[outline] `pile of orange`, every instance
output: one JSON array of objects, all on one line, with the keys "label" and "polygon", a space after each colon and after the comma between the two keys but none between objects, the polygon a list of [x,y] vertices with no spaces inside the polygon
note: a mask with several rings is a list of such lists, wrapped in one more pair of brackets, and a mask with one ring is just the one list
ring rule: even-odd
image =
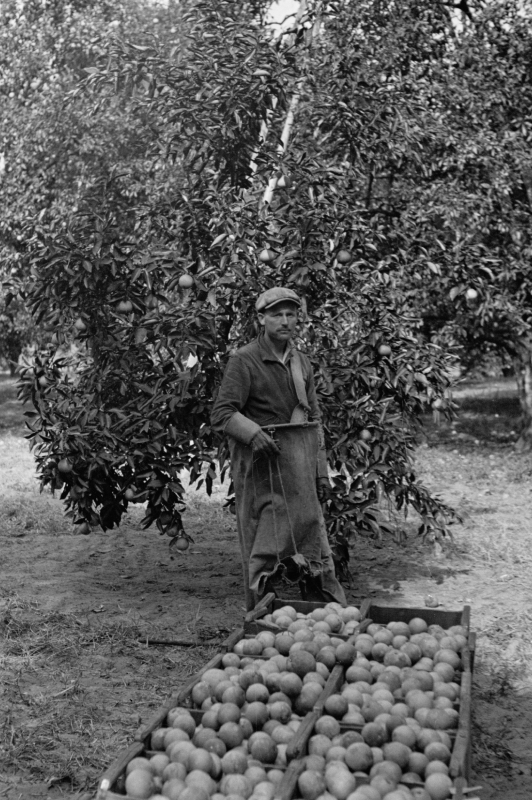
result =
[{"label": "pile of orange", "polygon": [[337,692],[328,695],[308,743],[308,751],[297,789],[303,800],[446,800],[451,797],[452,779],[448,776],[454,732],[457,726],[463,650],[467,633],[460,625],[447,630],[415,618],[406,623],[372,624],[362,633],[356,633],[361,612],[332,603],[305,616],[288,605],[273,612],[266,620],[276,627],[242,639],[231,652],[224,655],[219,668],[207,670],[192,689],[190,700],[198,715],[185,708],[170,709],[164,726],[151,733],[151,757],[134,759],[128,766],[124,789],[130,798],[163,800],[274,800],[287,765],[287,749],[301,726],[302,718],[314,708],[335,665],[344,666],[344,682]]}]

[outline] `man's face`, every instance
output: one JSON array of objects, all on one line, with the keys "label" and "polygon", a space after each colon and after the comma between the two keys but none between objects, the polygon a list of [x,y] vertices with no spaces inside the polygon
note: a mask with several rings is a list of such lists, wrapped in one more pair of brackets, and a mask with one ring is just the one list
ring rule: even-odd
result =
[{"label": "man's face", "polygon": [[266,311],[258,315],[259,321],[269,339],[280,344],[284,344],[292,338],[298,321],[298,309],[297,305],[288,301],[283,301],[278,303]]}]

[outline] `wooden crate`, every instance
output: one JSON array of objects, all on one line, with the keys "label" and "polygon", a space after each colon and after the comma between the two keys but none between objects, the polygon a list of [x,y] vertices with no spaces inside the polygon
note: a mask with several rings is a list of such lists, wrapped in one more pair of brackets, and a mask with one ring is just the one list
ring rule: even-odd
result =
[{"label": "wooden crate", "polygon": [[[429,624],[438,624],[445,629],[457,625],[463,625],[469,633],[468,644],[462,655],[462,673],[459,723],[455,738],[450,765],[450,775],[455,781],[456,792],[452,800],[460,800],[470,774],[471,752],[471,687],[475,645],[475,636],[470,631],[470,610],[467,605],[461,611],[380,605],[372,600],[365,600],[361,607],[361,623],[356,633],[366,629],[371,622],[386,624],[391,621],[407,621],[419,616]],[[187,706],[193,688],[209,668],[220,668],[224,654],[232,650],[235,644],[245,636],[255,635],[258,631],[256,624],[266,613],[288,604],[301,613],[308,613],[327,604],[302,601],[287,601],[268,594],[245,618],[244,626],[236,630],[221,646],[220,651],[191,678],[175,696],[169,699],[137,733],[133,744],[112,763],[100,780],[97,796],[98,800],[128,800],[127,796],[119,791],[128,762],[140,755],[152,755],[150,748],[150,736],[155,729],[164,725],[170,709],[180,706]],[[295,795],[299,775],[304,768],[304,757],[317,720],[322,715],[326,698],[338,690],[344,681],[345,669],[338,665],[332,671],[324,689],[312,711],[305,716],[299,730],[287,749],[288,766],[277,796],[280,800],[291,800]],[[203,712],[187,707],[199,721]],[[342,726],[347,730],[354,726]]]},{"label": "wooden crate", "polygon": [[461,625],[470,631],[470,605],[465,605],[461,610],[450,610],[435,608],[382,605],[372,599],[365,599],[361,606],[361,614],[363,619],[370,618],[373,622],[385,625],[389,622],[394,621],[408,622],[415,617],[423,618],[429,625],[437,624],[446,629],[456,625]]}]

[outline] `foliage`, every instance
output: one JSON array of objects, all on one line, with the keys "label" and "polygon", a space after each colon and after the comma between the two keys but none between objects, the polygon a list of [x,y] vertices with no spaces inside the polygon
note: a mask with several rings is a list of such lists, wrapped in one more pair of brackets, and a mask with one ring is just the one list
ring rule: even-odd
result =
[{"label": "foliage", "polygon": [[[175,24],[178,15],[173,6],[157,11],[136,0],[115,3],[105,0],[72,3],[65,0],[43,3],[33,0],[6,0],[0,7],[0,48],[2,63],[0,74],[0,147],[4,165],[0,180],[3,213],[0,222],[0,278],[3,284],[8,316],[17,315],[17,323],[24,322],[18,308],[9,310],[10,297],[25,300],[32,267],[31,243],[39,231],[51,226],[68,227],[73,216],[86,210],[88,202],[98,202],[102,195],[112,192],[114,213],[119,216],[121,226],[127,230],[127,214],[122,213],[134,197],[141,203],[149,177],[150,165],[145,162],[146,143],[153,139],[148,120],[132,118],[123,97],[101,109],[89,94],[75,95],[70,94],[86,75],[87,68],[106,53],[110,42],[119,34],[133,35],[141,42],[157,39],[168,50],[180,40]],[[46,338],[46,330],[36,331],[24,324],[21,342],[37,336]],[[7,340],[0,337],[0,347],[8,348]]]},{"label": "foliage", "polygon": [[31,317],[23,303],[18,299],[12,299],[0,292],[0,360],[4,362],[13,377],[16,372],[19,358],[24,349],[34,341],[34,331]]},{"label": "foliage", "polygon": [[406,202],[399,218],[402,226],[414,233],[408,248],[411,259],[424,252],[431,272],[414,269],[402,275],[410,309],[423,319],[423,333],[443,346],[456,345],[464,368],[478,364],[481,358],[495,354],[515,361],[521,392],[523,415],[520,447],[532,445],[532,398],[526,377],[532,368],[532,341],[530,337],[531,255],[530,224],[532,193],[530,154],[532,86],[531,82],[530,9],[512,0],[475,7],[471,16],[464,19],[447,50],[445,59],[424,65],[426,81],[418,83],[418,99],[425,139],[423,160],[414,185],[399,185]]},{"label": "foliage", "polygon": [[[422,517],[422,531],[444,532],[451,512],[418,482],[412,468],[412,454],[421,415],[430,408],[450,414],[449,354],[421,339],[409,315],[400,276],[408,267],[405,233],[367,199],[378,160],[402,152],[409,127],[400,116],[416,104],[400,93],[395,113],[386,93],[371,91],[383,67],[375,58],[390,58],[380,27],[370,24],[374,52],[363,77],[343,62],[351,58],[352,46],[346,34],[353,10],[340,3],[318,43],[309,47],[309,18],[287,42],[267,36],[252,8],[228,2],[192,3],[182,22],[189,35],[187,48],[170,55],[162,48],[113,39],[108,56],[92,68],[85,91],[97,98],[101,113],[117,105],[116,86],[135,122],[147,120],[154,139],[145,147],[153,165],[149,184],[139,196],[132,174],[108,177],[105,192],[85,193],[83,212],[42,227],[29,246],[34,278],[29,297],[36,320],[56,329],[60,341],[43,351],[22,377],[21,394],[36,406],[30,423],[41,482],[59,490],[72,516],[84,533],[93,525],[116,526],[130,501],[147,501],[146,527],[154,522],[174,539],[182,528],[182,468],[190,469],[191,481],[213,482],[217,441],[209,426],[209,410],[229,352],[253,333],[252,302],[263,287],[291,282],[304,298],[307,314],[300,335],[314,362],[324,413],[330,462],[338,473],[326,516],[341,557],[346,538],[353,530],[379,535],[385,498],[397,508],[413,507]],[[294,143],[283,156],[277,146],[287,106],[305,77]],[[278,190],[270,207],[260,204],[261,194],[272,175],[288,175],[293,188]],[[264,266],[256,257],[262,247],[274,249],[275,261]],[[342,247],[352,252],[352,263],[342,265],[336,258]],[[422,131],[407,141],[412,152],[421,147]],[[223,472],[226,454],[222,444],[217,453]],[[179,286],[182,276],[191,277],[192,289]],[[64,353],[73,340],[77,348],[73,357]],[[416,260],[426,268],[423,253]]]}]

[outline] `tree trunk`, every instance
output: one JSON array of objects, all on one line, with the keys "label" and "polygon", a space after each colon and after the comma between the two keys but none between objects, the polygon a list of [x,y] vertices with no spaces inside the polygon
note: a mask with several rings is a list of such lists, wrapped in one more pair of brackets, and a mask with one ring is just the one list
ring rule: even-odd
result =
[{"label": "tree trunk", "polygon": [[517,380],[519,399],[521,410],[521,430],[519,438],[516,444],[516,450],[520,452],[528,451],[532,450],[532,340],[528,339],[524,339],[519,343],[517,357],[515,361],[515,372]]}]

